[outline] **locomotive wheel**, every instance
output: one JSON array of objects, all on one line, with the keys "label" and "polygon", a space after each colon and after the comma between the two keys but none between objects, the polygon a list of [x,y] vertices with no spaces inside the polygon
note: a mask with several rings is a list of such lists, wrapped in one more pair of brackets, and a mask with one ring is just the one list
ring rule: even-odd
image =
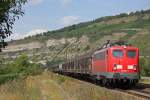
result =
[{"label": "locomotive wheel", "polygon": [[102,82],[102,86],[106,86],[107,82],[107,79],[103,79]]},{"label": "locomotive wheel", "polygon": [[99,84],[102,84],[102,80],[99,80]]},{"label": "locomotive wheel", "polygon": [[108,79],[108,85],[107,83],[108,87],[108,88],[112,88],[113,87],[113,83],[112,79]]},{"label": "locomotive wheel", "polygon": [[100,85],[102,84],[102,80],[97,80],[97,84]]}]

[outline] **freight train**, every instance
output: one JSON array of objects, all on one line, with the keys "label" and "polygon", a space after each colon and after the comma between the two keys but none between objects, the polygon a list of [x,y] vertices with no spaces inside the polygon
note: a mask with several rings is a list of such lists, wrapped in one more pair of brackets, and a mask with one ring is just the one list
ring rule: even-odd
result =
[{"label": "freight train", "polygon": [[93,52],[88,53],[78,57],[76,57],[58,65],[53,67],[52,68],[53,71],[56,72],[64,74],[69,74],[81,76],[87,76],[92,79],[103,84],[103,85],[120,84],[125,84],[130,86],[134,86],[139,81],[140,77],[139,58],[139,50],[138,48],[126,43],[126,42],[121,41],[113,42],[108,41],[108,42],[104,44],[101,48],[98,49]]}]

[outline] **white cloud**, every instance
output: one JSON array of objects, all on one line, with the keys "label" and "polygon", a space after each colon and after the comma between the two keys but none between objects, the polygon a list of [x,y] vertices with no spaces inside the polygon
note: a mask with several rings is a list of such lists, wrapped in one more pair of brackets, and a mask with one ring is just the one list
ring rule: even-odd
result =
[{"label": "white cloud", "polygon": [[35,29],[37,30],[33,30],[25,34],[23,37],[33,36],[39,34],[44,33],[42,32],[47,32],[47,30],[43,29]]},{"label": "white cloud", "polygon": [[6,37],[6,41],[15,40],[22,39],[22,34],[18,33],[15,33],[11,34],[11,36],[7,38]]},{"label": "white cloud", "polygon": [[45,0],[29,0],[29,3],[33,4],[31,5],[36,5],[40,4]]},{"label": "white cloud", "polygon": [[43,33],[43,32],[47,32],[47,30],[45,29],[36,29],[31,31],[30,31],[26,33],[15,33],[11,35],[11,36],[6,39],[6,41],[9,41],[13,39],[14,40],[22,39],[29,36],[32,36]]},{"label": "white cloud", "polygon": [[73,24],[77,24],[75,23],[79,22],[79,16],[66,16],[61,19],[61,24],[64,26],[68,26]]},{"label": "white cloud", "polygon": [[61,0],[62,5],[65,6],[66,6],[72,2],[72,0]]}]

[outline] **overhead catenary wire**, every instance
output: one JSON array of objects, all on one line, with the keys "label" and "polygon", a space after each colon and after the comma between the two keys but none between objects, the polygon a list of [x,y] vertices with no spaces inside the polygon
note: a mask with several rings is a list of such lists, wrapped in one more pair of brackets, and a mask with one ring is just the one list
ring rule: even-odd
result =
[{"label": "overhead catenary wire", "polygon": [[[80,44],[80,41],[76,41],[70,44],[68,44],[66,45],[60,50],[52,57],[53,58],[52,61],[54,61],[58,57],[59,54],[61,54],[64,51],[65,53],[68,50],[68,48],[72,47],[72,46],[74,46],[74,44],[79,43],[77,45],[79,45]],[[64,50],[65,50],[65,51]]]}]

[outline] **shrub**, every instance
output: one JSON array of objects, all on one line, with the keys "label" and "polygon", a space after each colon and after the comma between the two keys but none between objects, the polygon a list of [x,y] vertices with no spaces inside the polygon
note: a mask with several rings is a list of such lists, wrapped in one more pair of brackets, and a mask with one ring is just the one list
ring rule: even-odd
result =
[{"label": "shrub", "polygon": [[16,61],[11,65],[13,65],[12,68],[13,68],[12,71],[18,73],[22,73],[28,75],[34,75],[32,74],[36,75],[35,74],[40,72],[41,70],[40,66],[38,64],[32,63],[29,62],[28,56],[27,56],[24,54],[22,55],[16,59]]},{"label": "shrub", "polygon": [[61,84],[65,82],[66,81],[66,77],[64,76],[59,76],[57,79],[58,84]]},{"label": "shrub", "polygon": [[33,75],[40,74],[42,71],[41,67],[40,66],[40,65],[34,63],[30,63],[29,60],[28,56],[24,54],[23,54],[17,58],[14,62],[7,64],[1,64],[0,67],[0,83],[4,83],[6,81],[11,80],[18,77],[25,77],[29,75]]},{"label": "shrub", "polygon": [[140,58],[140,61],[141,73],[142,76],[146,76],[150,77],[150,58]]}]

